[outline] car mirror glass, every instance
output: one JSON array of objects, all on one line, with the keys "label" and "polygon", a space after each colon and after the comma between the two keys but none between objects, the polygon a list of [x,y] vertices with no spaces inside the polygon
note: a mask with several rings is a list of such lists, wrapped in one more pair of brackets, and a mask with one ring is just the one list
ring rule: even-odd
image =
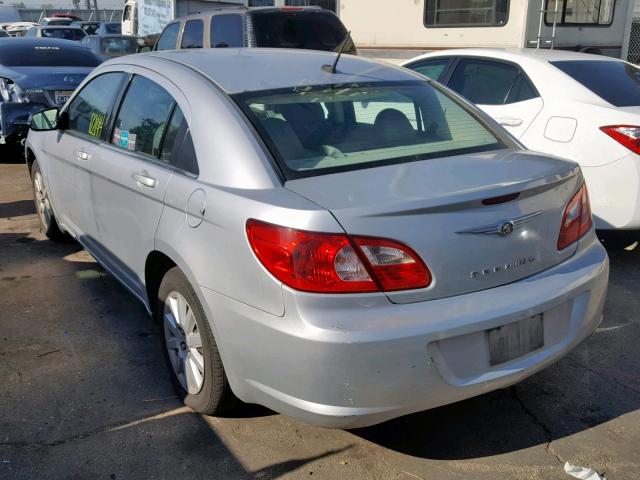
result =
[{"label": "car mirror glass", "polygon": [[31,130],[38,131],[48,131],[55,130],[59,128],[60,120],[60,116],[58,108],[51,108],[32,115],[30,122],[30,126]]}]

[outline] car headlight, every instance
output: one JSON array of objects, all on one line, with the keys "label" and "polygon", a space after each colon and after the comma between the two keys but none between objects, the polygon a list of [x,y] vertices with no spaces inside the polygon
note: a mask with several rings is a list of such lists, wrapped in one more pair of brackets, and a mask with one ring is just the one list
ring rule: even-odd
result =
[{"label": "car headlight", "polygon": [[0,98],[5,102],[17,102],[19,103],[28,102],[28,100],[25,96],[21,89],[12,80],[4,78],[0,78]]}]

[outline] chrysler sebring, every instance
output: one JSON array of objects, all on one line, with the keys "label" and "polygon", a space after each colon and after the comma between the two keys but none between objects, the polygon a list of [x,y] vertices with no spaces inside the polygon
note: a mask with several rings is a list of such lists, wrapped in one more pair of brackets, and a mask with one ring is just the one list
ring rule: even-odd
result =
[{"label": "chrysler sebring", "polygon": [[155,52],[110,60],[91,73],[62,109],[51,109],[34,115],[26,146],[36,205],[44,232],[52,239],[72,235],[143,303],[160,325],[164,351],[178,391],[190,407],[205,414],[224,415],[237,401],[257,403],[308,422],[329,427],[360,427],[466,398],[514,383],[551,364],[586,338],[600,323],[608,278],[608,259],[594,232],[587,189],[578,164],[527,151],[485,114],[445,88],[407,70],[345,54],[335,66],[336,53],[286,50],[223,49]]}]

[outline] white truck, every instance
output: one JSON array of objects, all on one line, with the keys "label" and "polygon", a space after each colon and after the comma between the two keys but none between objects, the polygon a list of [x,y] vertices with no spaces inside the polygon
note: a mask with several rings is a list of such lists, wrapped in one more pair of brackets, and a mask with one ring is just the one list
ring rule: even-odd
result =
[{"label": "white truck", "polygon": [[173,19],[191,14],[216,8],[235,7],[247,4],[247,0],[231,0],[219,1],[197,0],[127,0],[124,7],[122,17],[122,34],[144,37],[160,33],[167,24]]}]

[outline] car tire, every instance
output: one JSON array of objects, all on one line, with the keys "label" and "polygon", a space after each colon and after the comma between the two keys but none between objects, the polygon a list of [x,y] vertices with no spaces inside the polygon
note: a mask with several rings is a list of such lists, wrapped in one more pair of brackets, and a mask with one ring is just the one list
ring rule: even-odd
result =
[{"label": "car tire", "polygon": [[157,302],[156,316],[160,326],[163,349],[176,391],[187,406],[200,413],[207,415],[220,416],[230,413],[239,402],[231,390],[219,352],[210,326],[203,308],[196,295],[192,286],[179,268],[175,266],[166,273],[160,285]]},{"label": "car tire", "polygon": [[41,230],[49,239],[56,241],[68,241],[69,237],[61,230],[56,220],[45,183],[44,178],[37,161],[34,161],[31,170],[32,185],[34,201],[37,215],[39,219]]}]

